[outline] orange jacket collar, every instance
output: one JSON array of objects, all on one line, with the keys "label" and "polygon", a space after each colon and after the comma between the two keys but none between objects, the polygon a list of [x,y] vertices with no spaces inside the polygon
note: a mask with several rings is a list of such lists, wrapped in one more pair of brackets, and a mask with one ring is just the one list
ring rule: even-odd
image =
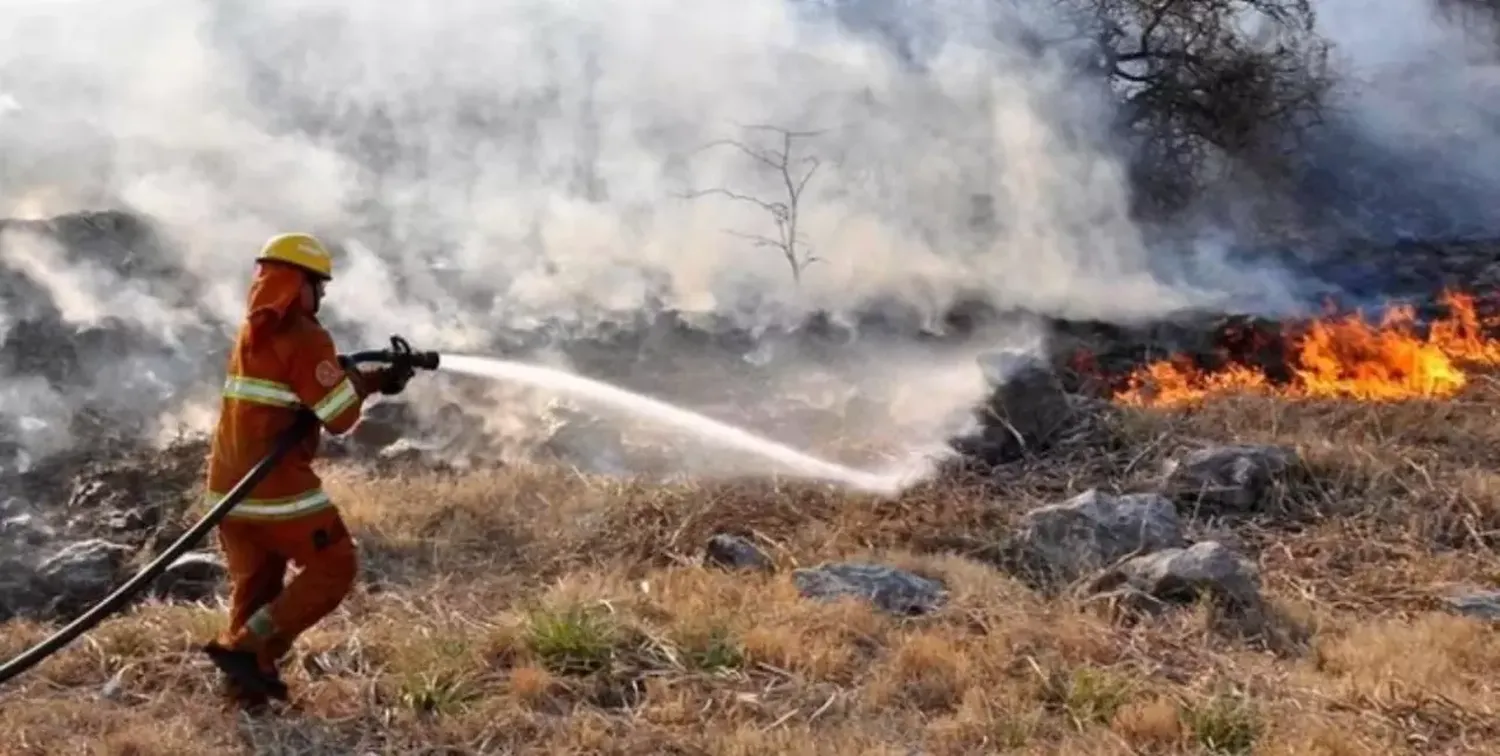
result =
[{"label": "orange jacket collar", "polygon": [[269,263],[259,263],[251,285],[248,299],[247,316],[253,330],[276,327],[295,314],[310,315],[301,304],[301,288],[305,279],[304,274],[291,267]]}]

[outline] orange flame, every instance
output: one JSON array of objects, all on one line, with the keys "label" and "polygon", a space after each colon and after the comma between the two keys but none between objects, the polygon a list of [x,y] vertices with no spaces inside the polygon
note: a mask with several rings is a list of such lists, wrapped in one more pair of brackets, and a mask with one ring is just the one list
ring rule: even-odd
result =
[{"label": "orange flame", "polygon": [[1500,365],[1500,341],[1486,337],[1485,327],[1495,322],[1482,322],[1471,296],[1446,291],[1441,298],[1450,315],[1432,324],[1424,338],[1415,332],[1415,310],[1408,306],[1391,308],[1377,325],[1368,324],[1358,312],[1340,317],[1314,320],[1298,335],[1290,336],[1287,361],[1293,379],[1287,385],[1275,385],[1261,369],[1239,363],[1211,373],[1199,369],[1185,356],[1157,362],[1135,371],[1115,398],[1120,403],[1139,406],[1169,406],[1196,402],[1219,393],[1268,393],[1297,398],[1324,398],[1341,397],[1372,401],[1451,396],[1465,388],[1469,378],[1459,364]]}]

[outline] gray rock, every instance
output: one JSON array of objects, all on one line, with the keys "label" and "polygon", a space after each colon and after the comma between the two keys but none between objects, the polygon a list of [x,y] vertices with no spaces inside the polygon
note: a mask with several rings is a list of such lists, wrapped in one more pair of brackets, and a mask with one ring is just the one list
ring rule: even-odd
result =
[{"label": "gray rock", "polygon": [[991,397],[975,412],[979,430],[950,442],[961,455],[983,465],[996,465],[1051,448],[1072,429],[1079,414],[1075,401],[1066,391],[1050,364],[1038,356],[1018,350],[1001,350],[983,356],[979,361],[981,371],[992,388]]},{"label": "gray rock", "polygon": [[859,563],[837,563],[795,570],[792,579],[802,596],[812,599],[830,601],[849,596],[865,599],[884,611],[902,615],[916,615],[930,612],[945,604],[947,597],[945,586],[940,582],[888,566]]},{"label": "gray rock", "polygon": [[1298,460],[1294,451],[1285,447],[1256,445],[1230,445],[1198,449],[1165,462],[1163,491],[1196,513],[1208,515],[1245,515],[1261,513],[1273,508],[1278,488],[1283,487]]},{"label": "gray rock", "polygon": [[152,593],[156,598],[196,601],[212,596],[227,576],[227,569],[220,556],[214,553],[199,551],[184,554],[167,567],[152,585]]},{"label": "gray rock", "polygon": [[1243,554],[1255,553],[1256,547],[1246,539],[1245,534],[1222,521],[1218,521],[1207,526],[1199,527],[1187,526],[1189,540],[1196,543],[1209,541],[1216,542],[1236,553]]},{"label": "gray rock", "polygon": [[771,571],[775,568],[772,560],[753,543],[742,537],[729,534],[717,534],[710,538],[705,551],[705,560],[711,564],[730,569]]},{"label": "gray rock", "polygon": [[1130,559],[1094,582],[1090,589],[1097,592],[1127,588],[1169,603],[1192,603],[1204,596],[1209,596],[1223,605],[1239,607],[1252,607],[1260,605],[1260,580],[1257,567],[1218,542],[1204,541],[1185,548],[1173,548]]},{"label": "gray rock", "polygon": [[1468,591],[1447,597],[1445,601],[1454,611],[1467,616],[1493,621],[1500,622],[1500,591]]},{"label": "gray rock", "polygon": [[98,539],[92,539],[70,544],[42,561],[37,570],[37,576],[52,598],[48,608],[55,611],[66,612],[82,604],[86,604],[101,598],[115,587],[126,561],[132,551],[130,547]]},{"label": "gray rock", "polygon": [[1044,585],[1072,582],[1092,572],[1102,569],[1135,552],[1145,553],[1187,545],[1174,505],[1165,497],[1152,493],[1112,495],[1091,489],[1063,503],[1041,507],[1023,516],[1016,531],[1003,548],[1007,568]]}]

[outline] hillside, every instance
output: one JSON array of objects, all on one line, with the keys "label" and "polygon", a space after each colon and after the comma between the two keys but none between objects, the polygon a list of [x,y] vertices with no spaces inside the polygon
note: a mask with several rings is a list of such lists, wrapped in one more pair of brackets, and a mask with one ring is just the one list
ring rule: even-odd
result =
[{"label": "hillside", "polygon": [[[221,620],[213,604],[146,602],[104,625],[0,692],[3,753],[196,754],[287,753],[973,754],[1284,753],[1285,754],[1487,753],[1499,741],[1500,487],[1491,452],[1500,443],[1500,378],[1489,342],[1387,336],[1365,344],[1368,363],[1341,390],[1230,382],[1233,392],[1175,402],[1125,393],[1112,402],[1077,402],[1066,429],[979,476],[952,470],[940,480],[883,501],[812,485],[755,481],[666,485],[592,477],[556,467],[519,465],[464,473],[346,461],[324,465],[331,489],[354,525],[367,563],[358,593],[325,625],[306,637],[286,671],[298,700],[279,716],[235,718],[214,697],[214,678],[193,647]],[[1373,373],[1377,342],[1399,355],[1426,354],[1459,379],[1412,399],[1413,388],[1355,392],[1400,377]],[[0,627],[0,655],[11,655],[47,632],[47,626],[18,618]],[[874,581],[871,600],[836,594],[841,581]],[[867,563],[910,572],[828,566]],[[179,450],[186,470],[202,449]]]}]

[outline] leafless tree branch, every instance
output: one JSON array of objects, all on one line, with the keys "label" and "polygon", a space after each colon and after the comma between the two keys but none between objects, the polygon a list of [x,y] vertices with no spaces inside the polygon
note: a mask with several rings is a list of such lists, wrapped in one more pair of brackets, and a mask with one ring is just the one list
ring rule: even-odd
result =
[{"label": "leafless tree branch", "polygon": [[732,235],[752,242],[758,247],[776,248],[788,263],[794,282],[800,285],[805,269],[820,260],[803,241],[799,232],[801,202],[805,189],[821,165],[816,156],[793,159],[794,140],[818,136],[822,131],[795,131],[773,126],[757,124],[740,127],[747,131],[769,131],[780,135],[780,149],[759,149],[741,141],[728,139],[715,140],[694,151],[699,152],[716,147],[729,146],[764,169],[774,171],[786,193],[784,198],[772,201],[723,188],[714,188],[688,192],[681,195],[688,200],[714,195],[754,205],[769,213],[777,230],[775,237],[730,231]]}]

